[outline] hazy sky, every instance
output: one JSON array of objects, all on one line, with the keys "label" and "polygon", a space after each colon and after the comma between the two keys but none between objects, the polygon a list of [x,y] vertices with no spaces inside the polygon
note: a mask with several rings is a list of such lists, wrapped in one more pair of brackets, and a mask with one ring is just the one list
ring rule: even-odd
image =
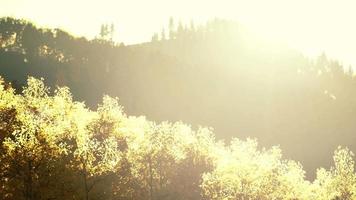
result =
[{"label": "hazy sky", "polygon": [[302,50],[306,55],[316,55],[323,51],[335,58],[339,59],[345,65],[351,64],[356,68],[356,28],[355,24],[356,16],[356,1],[352,0],[245,0],[125,0],[0,0],[0,16],[10,15],[16,17],[24,17],[35,22],[40,26],[59,27],[78,35],[84,35],[88,37],[92,37],[98,34],[100,29],[100,24],[113,22],[116,26],[117,30],[116,40],[129,44],[150,40],[153,32],[160,32],[162,26],[166,25],[170,16],[186,21],[193,19],[198,23],[214,17],[233,19],[263,34],[275,39],[283,40],[292,47]]}]

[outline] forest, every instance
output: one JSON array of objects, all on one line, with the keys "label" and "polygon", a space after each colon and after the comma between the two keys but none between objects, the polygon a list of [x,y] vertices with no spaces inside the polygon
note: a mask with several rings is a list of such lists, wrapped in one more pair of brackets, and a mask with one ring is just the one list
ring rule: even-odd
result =
[{"label": "forest", "polygon": [[318,58],[310,58],[284,45],[266,40],[236,22],[222,19],[212,19],[205,24],[185,23],[170,18],[166,26],[154,33],[150,42],[130,45],[113,41],[112,36],[116,28],[108,24],[98,27],[98,36],[93,39],[75,36],[61,29],[42,28],[29,21],[4,16],[0,21],[0,175],[0,199],[17,200],[82,199],[86,200],[109,199],[161,200],[165,199],[248,200],[315,200],[356,200],[356,179],[352,152],[356,152],[355,136],[356,124],[356,84],[353,67],[344,65],[322,53]]},{"label": "forest", "polygon": [[267,149],[259,147],[256,139],[241,140],[235,137],[228,144],[216,139],[212,129],[201,127],[195,130],[181,122],[166,122],[156,123],[145,118],[126,115],[116,99],[105,95],[96,110],[91,110],[82,103],[73,100],[69,87],[57,87],[52,94],[42,81],[29,76],[27,83],[21,94],[16,94],[12,86],[1,80],[0,93],[0,150],[0,198],[6,200],[23,199],[27,200],[68,199],[116,199],[155,200],[164,199],[255,200],[271,199],[296,200],[351,200],[356,198],[356,176],[354,169],[353,153],[347,148],[338,147],[333,155],[334,164],[330,169],[318,168],[315,180],[311,182],[305,179],[305,172],[299,162],[282,158],[282,151],[277,145]]}]

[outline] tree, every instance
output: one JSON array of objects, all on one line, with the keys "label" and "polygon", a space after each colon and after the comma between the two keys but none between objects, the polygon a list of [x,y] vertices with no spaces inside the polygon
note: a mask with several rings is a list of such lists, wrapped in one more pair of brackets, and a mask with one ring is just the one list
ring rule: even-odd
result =
[{"label": "tree", "polygon": [[355,166],[353,158],[354,154],[346,148],[341,148],[340,145],[334,153],[334,166],[328,171],[322,168],[318,169],[317,173],[317,177],[313,184],[314,186],[315,195],[314,199],[320,199],[347,200],[356,199],[356,183]]},{"label": "tree", "polygon": [[42,39],[41,32],[32,24],[27,24],[24,28],[24,29],[21,36],[21,42],[28,58],[31,62],[37,55],[38,57],[38,51],[43,41],[41,41]]},{"label": "tree", "polygon": [[182,39],[184,36],[184,27],[182,22],[180,21],[179,21],[177,29],[176,37]]},{"label": "tree", "polygon": [[191,20],[190,23],[190,31],[194,33],[196,30],[195,24],[193,20]]},{"label": "tree", "polygon": [[165,41],[167,39],[166,36],[165,30],[166,29],[162,28],[161,35],[161,41]]},{"label": "tree", "polygon": [[158,33],[155,33],[152,37],[151,41],[153,42],[157,42],[159,39]]},{"label": "tree", "polygon": [[266,199],[309,199],[305,189],[309,185],[304,180],[304,172],[299,165],[293,162],[281,160],[281,150],[277,147],[273,147],[269,150],[257,151],[257,142],[248,138],[245,142],[234,138],[229,148],[225,150],[223,155],[212,172],[203,174],[203,181],[202,186],[203,192],[203,196],[208,199],[218,200],[225,199],[249,199],[253,200]]},{"label": "tree", "polygon": [[[6,182],[6,187],[12,188],[6,196],[10,198],[18,198],[22,197],[29,200],[43,198],[44,183],[48,183],[52,180],[45,180],[48,174],[52,174],[53,167],[60,156],[66,153],[65,145],[61,142],[65,129],[58,129],[57,125],[63,123],[59,119],[65,120],[65,114],[61,112],[52,104],[53,99],[48,96],[48,88],[44,86],[42,81],[31,78],[28,78],[28,86],[23,91],[24,97],[13,96],[16,103],[16,123],[12,124],[12,135],[5,138],[2,143],[5,153],[2,157],[2,165],[3,177]],[[55,190],[53,187],[51,193],[45,195],[51,196]]]},{"label": "tree", "polygon": [[100,28],[100,32],[99,35],[101,40],[105,40],[111,42],[113,42],[114,35],[115,33],[115,26],[112,22],[109,26],[109,24],[102,24]]},{"label": "tree", "polygon": [[[90,199],[90,194],[100,182],[106,179],[108,174],[109,174],[115,170],[120,160],[121,155],[117,140],[114,134],[115,124],[120,122],[117,120],[114,122],[109,113],[116,112],[115,118],[119,117],[120,108],[116,106],[117,103],[108,97],[104,97],[102,105],[98,108],[98,113],[89,113],[84,111],[82,112],[83,116],[78,119],[76,128],[77,132],[75,136],[75,148],[73,152],[73,159],[71,167],[79,172],[79,176],[82,180],[84,200]],[[104,195],[100,191],[99,194]]]},{"label": "tree", "polygon": [[176,34],[175,31],[175,26],[173,17],[170,17],[169,22],[169,28],[168,26],[169,30],[169,39],[171,40],[175,39],[176,35],[174,34]]},{"label": "tree", "polygon": [[113,41],[115,31],[115,27],[114,23],[111,23],[110,30],[110,41]]},{"label": "tree", "polygon": [[102,24],[100,28],[100,38],[104,39],[105,38],[108,36],[109,32],[107,24]]}]

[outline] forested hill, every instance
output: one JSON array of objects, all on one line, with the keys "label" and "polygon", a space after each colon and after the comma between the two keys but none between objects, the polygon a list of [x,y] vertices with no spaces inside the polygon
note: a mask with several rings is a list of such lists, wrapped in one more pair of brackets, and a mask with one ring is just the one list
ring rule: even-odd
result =
[{"label": "forested hill", "polygon": [[48,86],[65,85],[70,87],[75,99],[83,101],[92,106],[96,105],[102,98],[103,94],[117,96],[127,112],[132,115],[145,115],[156,121],[166,120],[175,121],[180,120],[195,125],[213,126],[218,137],[228,139],[233,136],[238,138],[257,137],[263,147],[280,144],[287,157],[301,161],[309,172],[313,172],[317,166],[328,166],[331,161],[332,152],[339,145],[344,145],[356,152],[355,136],[356,125],[356,84],[352,70],[346,70],[337,62],[329,59],[324,55],[312,60],[307,59],[300,53],[283,46],[264,40],[249,32],[234,22],[215,19],[202,26],[176,24],[171,20],[165,33],[153,35],[152,41],[148,43],[126,46],[122,44],[116,45],[108,39],[102,38],[91,40],[75,37],[60,29],[48,29],[38,28],[27,21],[3,17],[0,21],[0,75],[13,83],[14,87],[20,88],[27,81],[27,76],[44,77]]}]

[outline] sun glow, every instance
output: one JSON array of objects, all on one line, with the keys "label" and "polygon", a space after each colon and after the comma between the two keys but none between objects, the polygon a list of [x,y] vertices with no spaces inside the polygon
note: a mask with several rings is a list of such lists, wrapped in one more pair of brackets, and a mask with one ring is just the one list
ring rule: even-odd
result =
[{"label": "sun glow", "polygon": [[353,26],[353,2],[345,0],[334,1],[248,0],[129,0],[73,0],[1,0],[0,12],[0,195],[1,199],[104,199],[131,199],[144,200],[167,199],[206,199],[215,200],[238,199],[279,199],[318,200],[333,199],[356,200],[356,177],[354,155],[355,151],[356,85],[355,70],[347,65],[356,65],[354,37],[356,30]]},{"label": "sun glow", "polygon": [[167,26],[169,17],[172,16],[178,20],[187,21],[193,20],[197,23],[201,23],[209,19],[216,17],[236,20],[242,24],[251,28],[266,36],[280,40],[297,49],[302,50],[305,54],[314,56],[324,51],[329,55],[339,59],[346,65],[351,64],[356,65],[356,60],[352,54],[356,49],[353,37],[356,33],[353,23],[356,14],[352,10],[355,6],[354,1],[346,0],[337,1],[307,0],[294,1],[290,0],[276,0],[266,1],[252,0],[248,1],[238,0],[197,0],[193,1],[187,0],[154,0],[150,1],[134,0],[129,1],[115,0],[87,1],[83,0],[73,1],[69,0],[55,1],[37,0],[33,1],[17,0],[4,0],[0,9],[0,14],[26,18],[34,21],[40,25],[63,28],[77,35],[82,35],[92,38],[98,35],[102,23],[113,23],[117,26],[115,40],[127,44],[149,41],[153,32],[160,32],[163,26]]}]

